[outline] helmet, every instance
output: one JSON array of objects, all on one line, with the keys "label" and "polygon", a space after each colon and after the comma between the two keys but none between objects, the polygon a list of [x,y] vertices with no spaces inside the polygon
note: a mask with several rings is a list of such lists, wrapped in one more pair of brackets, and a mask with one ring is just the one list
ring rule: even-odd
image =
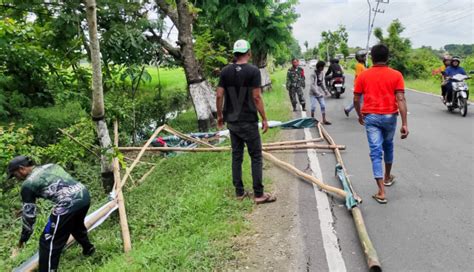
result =
[{"label": "helmet", "polygon": [[30,166],[34,165],[34,163],[32,159],[26,156],[24,156],[20,155],[13,158],[9,163],[7,167],[7,179],[9,179],[13,177],[14,172],[18,169],[23,166]]},{"label": "helmet", "polygon": [[331,61],[329,62],[334,64],[335,63],[339,63],[339,59],[335,58],[334,58],[330,60]]},{"label": "helmet", "polygon": [[355,56],[356,60],[359,60],[367,55],[367,51],[365,50],[360,50],[356,52]]},{"label": "helmet", "polygon": [[459,56],[455,56],[453,57],[452,57],[451,61],[454,62],[454,61],[458,61],[460,64],[461,61]]}]

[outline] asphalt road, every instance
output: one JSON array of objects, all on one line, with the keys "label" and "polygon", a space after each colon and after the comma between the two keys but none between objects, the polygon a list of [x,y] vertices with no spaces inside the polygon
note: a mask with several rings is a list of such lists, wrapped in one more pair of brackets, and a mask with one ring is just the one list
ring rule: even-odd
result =
[{"label": "asphalt road", "polygon": [[[401,140],[397,132],[395,143],[395,159],[393,173],[396,177],[396,183],[386,191],[388,204],[384,205],[379,204],[370,197],[378,190],[372,176],[368,145],[364,128],[358,124],[355,111],[347,119],[342,110],[352,99],[352,77],[347,75],[346,92],[340,99],[326,98],[328,119],[334,124],[326,128],[338,144],[346,144],[347,150],[342,154],[355,190],[364,200],[361,207],[369,234],[375,246],[384,271],[471,271],[474,261],[473,243],[474,171],[474,107],[470,107],[467,116],[463,118],[459,113],[449,113],[437,97],[410,91],[406,93],[409,111],[408,122],[410,134],[407,140]],[[328,271],[315,196],[312,185],[300,181],[298,185],[299,197],[299,212],[302,219],[300,226],[305,246],[305,271]],[[330,198],[331,209],[334,220],[334,227],[347,271],[368,271],[351,216],[340,200]],[[334,176],[335,159],[332,153],[319,153],[318,158],[324,180],[328,184],[340,187],[338,180]],[[306,152],[296,152],[295,163],[302,170],[309,171],[308,156]],[[305,138],[302,130],[296,133],[298,139]],[[294,117],[301,117],[301,112],[295,112]],[[309,80],[310,70],[306,68],[306,75]],[[313,136],[317,137],[316,129],[312,129]],[[319,109],[316,116],[320,117]]]}]

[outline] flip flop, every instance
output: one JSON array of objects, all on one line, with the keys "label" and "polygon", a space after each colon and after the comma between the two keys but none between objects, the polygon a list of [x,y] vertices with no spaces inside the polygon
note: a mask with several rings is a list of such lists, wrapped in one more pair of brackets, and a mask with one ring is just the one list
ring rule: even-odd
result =
[{"label": "flip flop", "polygon": [[328,121],[323,122],[324,125],[331,125],[332,123]]},{"label": "flip flop", "polygon": [[248,192],[244,192],[244,194],[240,196],[236,196],[236,198],[238,201],[242,201],[243,200],[250,195],[249,194]]},{"label": "flip flop", "polygon": [[256,200],[256,198],[254,198],[254,202],[257,204],[261,204],[275,202],[276,200],[276,196],[273,195],[269,193],[264,193],[265,198],[262,200]]},{"label": "flip flop", "polygon": [[376,194],[371,197],[373,198],[380,204],[387,204],[387,202],[388,202],[386,198],[382,198],[378,197]]},{"label": "flip flop", "polygon": [[391,186],[395,183],[395,177],[394,175],[390,175],[389,179],[386,181],[384,181],[384,186],[390,187]]}]

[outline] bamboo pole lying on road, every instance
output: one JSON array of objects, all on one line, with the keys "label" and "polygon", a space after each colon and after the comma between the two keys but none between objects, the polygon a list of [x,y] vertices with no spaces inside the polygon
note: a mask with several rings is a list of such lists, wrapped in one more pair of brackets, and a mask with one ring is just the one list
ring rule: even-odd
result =
[{"label": "bamboo pole lying on road", "polygon": [[[127,253],[131,250],[131,240],[127,217],[124,200],[123,193],[121,189],[120,167],[119,162],[117,157],[114,157],[113,160],[114,186],[115,190],[117,193],[117,200],[119,212],[119,217],[122,237],[123,243],[124,252]],[[118,147],[119,140],[118,129],[118,122],[116,119],[114,122],[114,146]]]},{"label": "bamboo pole lying on road", "polygon": [[335,187],[330,186],[322,182],[318,179],[310,175],[303,172],[292,165],[288,163],[281,161],[271,154],[267,152],[262,152],[263,156],[266,160],[270,161],[279,166],[285,169],[291,173],[319,186],[322,189],[326,191],[334,194],[343,199],[347,198],[346,197],[346,193],[345,191]]},{"label": "bamboo pole lying on road", "polygon": [[[381,265],[379,261],[377,253],[371,241],[365,225],[362,213],[359,207],[356,206],[351,208],[351,212],[353,217],[354,223],[356,227],[360,242],[364,252],[369,270],[369,271],[373,272],[377,272],[382,271]],[[341,166],[346,180],[354,197],[358,203],[362,203],[362,199],[358,196],[353,188],[351,183],[347,175],[347,171],[344,165],[343,159],[341,154],[337,148],[334,151],[337,161]],[[329,144],[333,145],[336,143],[333,139],[322,125],[318,123],[318,128],[321,132],[323,136]]]},{"label": "bamboo pole lying on road", "polygon": [[356,228],[358,233],[359,239],[365,255],[368,266],[370,272],[381,272],[382,270],[380,262],[379,262],[377,253],[371,241],[365,225],[361,211],[358,207],[353,207],[351,210]]},{"label": "bamboo pole lying on road", "polygon": [[[174,147],[148,147],[144,150],[148,151],[163,152],[168,152],[172,151],[179,152],[177,151],[186,152],[222,152],[231,151],[231,147],[217,147],[209,148],[211,147],[198,148]],[[263,151],[291,150],[308,149],[333,149],[340,148],[344,149],[346,146],[338,145],[324,145],[309,144],[305,145],[301,145],[285,146],[287,145],[279,146],[262,146]],[[141,150],[141,147],[119,147],[118,149],[123,152]]]},{"label": "bamboo pole lying on road", "polygon": [[[337,162],[341,165],[348,184],[350,188],[355,200],[359,203],[362,203],[362,198],[356,193],[348,176],[346,167],[345,167],[340,150],[337,148],[333,150],[336,157]],[[330,145],[335,145],[335,141],[333,139],[326,130],[319,122],[318,124],[318,128],[320,132],[321,130],[322,135]]]},{"label": "bamboo pole lying on road", "polygon": [[268,143],[264,143],[261,145],[266,146],[273,146],[290,145],[306,143],[309,143],[325,141],[321,138],[313,138],[315,139],[303,140],[287,141]]}]

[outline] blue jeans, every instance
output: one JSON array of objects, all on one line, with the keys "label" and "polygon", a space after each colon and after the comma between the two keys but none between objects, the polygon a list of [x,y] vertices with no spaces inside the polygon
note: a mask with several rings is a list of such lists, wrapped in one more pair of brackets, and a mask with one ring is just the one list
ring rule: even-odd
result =
[{"label": "blue jeans", "polygon": [[[352,112],[350,111],[354,110],[354,103],[352,102],[351,104],[345,107],[345,110],[348,112]],[[362,108],[363,102],[363,94],[360,99],[360,104]]]},{"label": "blue jeans", "polygon": [[365,125],[370,151],[370,156],[372,163],[373,174],[375,179],[380,179],[384,178],[384,174],[382,164],[382,157],[385,163],[393,163],[394,153],[394,147],[393,140],[397,123],[397,114],[368,114],[364,116]]},{"label": "blue jeans", "polygon": [[311,107],[311,112],[315,112],[316,108],[316,103],[318,102],[320,105],[321,113],[325,113],[325,108],[326,108],[324,96],[317,97],[313,95],[310,95]]}]

